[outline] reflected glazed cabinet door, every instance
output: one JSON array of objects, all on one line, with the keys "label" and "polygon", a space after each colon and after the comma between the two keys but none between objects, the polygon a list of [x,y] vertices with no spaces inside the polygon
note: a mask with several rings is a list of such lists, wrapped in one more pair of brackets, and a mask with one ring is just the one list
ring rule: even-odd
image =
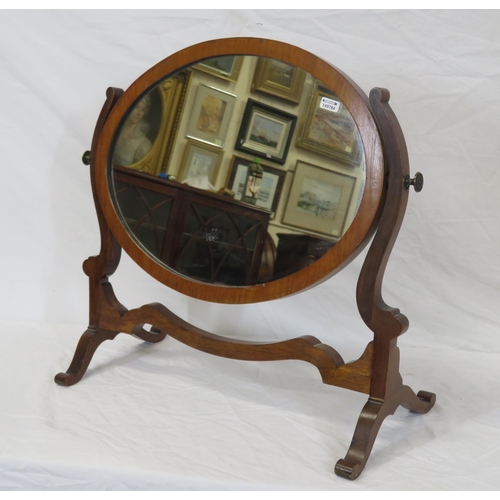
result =
[{"label": "reflected glazed cabinet door", "polygon": [[213,193],[132,170],[115,166],[114,180],[117,200],[120,207],[122,220],[136,239],[154,257],[176,271],[207,283],[223,283],[227,285],[251,285],[257,283],[259,270],[271,212]]}]

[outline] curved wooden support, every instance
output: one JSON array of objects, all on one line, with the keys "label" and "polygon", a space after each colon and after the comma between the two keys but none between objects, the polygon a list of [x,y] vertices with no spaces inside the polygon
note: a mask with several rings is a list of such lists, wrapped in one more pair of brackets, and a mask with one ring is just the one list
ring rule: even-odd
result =
[{"label": "curved wooden support", "polygon": [[[79,381],[85,373],[93,354],[102,341],[114,337],[121,332],[129,334],[147,342],[155,343],[161,341],[168,335],[189,346],[211,354],[234,359],[254,361],[298,360],[307,361],[317,367],[324,383],[368,394],[370,390],[373,343],[368,344],[362,356],[355,361],[346,364],[340,354],[332,347],[321,343],[316,337],[309,335],[275,343],[255,342],[228,338],[205,331],[190,324],[176,315],[162,304],[154,303],[128,311],[116,298],[112,286],[105,277],[99,281],[96,277],[97,270],[94,266],[98,262],[96,258],[91,258],[86,261],[86,269],[90,275],[91,289],[91,298],[96,304],[95,316],[99,324],[98,328],[90,327],[82,337],[69,370],[56,376],[56,382],[62,385],[71,385]],[[145,324],[154,325],[149,332],[143,328]]]},{"label": "curved wooden support", "polygon": [[312,336],[305,336],[281,342],[271,343],[263,343],[232,339],[207,332],[190,324],[176,315],[162,304],[154,303],[127,312],[122,318],[125,323],[136,323],[139,319],[144,320],[168,332],[170,336],[187,345],[207,353],[234,359],[260,361],[296,359],[310,362],[319,367],[336,367],[345,364],[339,353],[332,348],[324,345],[316,338]]},{"label": "curved wooden support", "polygon": [[126,308],[119,303],[115,296],[111,286],[108,282],[108,276],[114,273],[120,261],[121,249],[110,231],[96,197],[95,164],[95,153],[101,132],[105,122],[111,110],[123,93],[123,90],[115,88],[108,88],[106,94],[107,98],[100,113],[94,132],[90,154],[91,180],[101,237],[101,246],[100,253],[96,256],[89,257],[83,264],[84,273],[89,277],[89,326],[80,339],[70,366],[66,372],[62,372],[56,375],[55,382],[60,385],[69,386],[77,383],[84,375],[96,350],[103,341],[114,339],[120,332],[114,328],[106,329],[101,327],[100,322],[103,312],[103,306],[101,302],[101,297],[105,297],[107,304],[124,315]]},{"label": "curved wooden support", "polygon": [[69,386],[76,384],[82,378],[86,371],[95,352],[102,342],[108,340],[112,340],[117,336],[119,332],[100,329],[95,330],[88,328],[81,337],[76,349],[73,359],[67,371],[59,373],[55,376],[55,381],[58,385]]},{"label": "curved wooden support", "polygon": [[[369,344],[362,356],[356,361],[346,364],[340,354],[330,346],[322,344],[316,337],[308,335],[280,342],[269,343],[248,341],[229,338],[210,333],[194,326],[177,316],[162,304],[155,303],[125,312],[114,311],[111,315],[112,308],[108,308],[108,314],[102,316],[101,324],[104,328],[117,330],[134,335],[146,341],[159,341],[168,335],[189,346],[210,354],[234,359],[254,361],[299,360],[308,362],[317,367],[324,383],[338,386],[364,393],[369,393],[373,345]],[[155,325],[157,333],[146,332],[142,327],[146,323]],[[107,283],[106,287],[112,286]]]},{"label": "curved wooden support", "polygon": [[[90,163],[91,183],[99,225],[101,237],[101,249],[99,255],[90,259],[97,259],[95,266],[100,269],[102,276],[108,276],[114,273],[119,263],[121,251],[120,247],[112,235],[110,231],[99,204],[97,200],[97,187],[95,175],[95,167],[97,147],[102,129],[109,114],[123,93],[122,89],[110,87],[106,92],[106,100],[100,113],[93,135],[90,156]],[[90,275],[85,268],[84,262],[84,269],[87,275]]]},{"label": "curved wooden support", "polygon": [[[111,232],[97,199],[97,185],[95,175],[96,154],[97,146],[102,129],[109,114],[123,93],[122,89],[110,87],[105,94],[107,98],[103,106],[94,131],[90,155],[90,164],[91,182],[101,238],[101,246],[99,254],[88,258],[83,264],[83,270],[89,278],[89,328],[99,329],[100,309],[99,300],[102,289],[102,284],[107,282],[109,276],[115,272],[119,264],[121,253],[121,248]],[[107,297],[108,301],[112,302],[114,307],[122,311],[127,309],[116,300],[111,288],[112,299]]]},{"label": "curved wooden support", "polygon": [[404,178],[409,172],[409,161],[404,137],[399,124],[389,104],[390,93],[387,89],[374,88],[370,93],[370,103],[380,132],[383,145],[387,184],[386,197],[390,202],[385,203],[377,231],[362,268],[358,282],[357,291],[357,301],[360,315],[369,328],[377,335],[383,335],[388,340],[397,337],[408,329],[408,320],[398,309],[390,307],[385,303],[382,297],[382,283],[385,270],[391,253],[402,223],[408,199],[408,190],[404,188]]},{"label": "curved wooden support", "polygon": [[382,141],[386,174],[386,200],[377,231],[361,270],[357,287],[357,304],[362,319],[374,333],[373,373],[370,390],[370,397],[383,401],[400,377],[398,364],[391,368],[392,360],[397,338],[408,329],[408,319],[396,308],[388,306],[384,301],[382,295],[382,283],[385,270],[404,217],[408,198],[408,191],[404,185],[404,178],[409,174],[409,163],[406,145],[401,128],[389,104],[390,93],[387,89],[375,88],[370,92],[370,103]]},{"label": "curved wooden support", "polygon": [[153,326],[149,331],[143,328],[145,323],[136,326],[131,334],[135,337],[146,342],[152,343],[156,343],[161,341],[167,336],[167,332],[161,330]]},{"label": "curved wooden support", "polygon": [[390,94],[387,89],[375,88],[370,93],[370,103],[383,145],[386,176],[386,198],[377,231],[362,268],[357,287],[357,304],[362,319],[374,333],[372,367],[372,374],[369,393],[370,397],[360,415],[350,447],[345,458],[337,462],[335,469],[337,475],[350,479],[356,479],[362,471],[368,459],[380,427],[387,416],[393,414],[399,406],[421,413],[427,413],[435,403],[435,394],[420,391],[416,396],[411,388],[402,384],[402,380],[399,369],[399,350],[397,346],[397,338],[407,330],[409,325],[408,319],[397,309],[387,305],[382,296],[382,284],[385,270],[403,220],[408,200],[408,188],[403,181],[409,174],[409,160],[403,133],[396,117],[389,105]]},{"label": "curved wooden support", "polygon": [[369,457],[379,430],[385,418],[390,415],[394,414],[398,407],[402,406],[413,411],[420,413],[426,413],[435,405],[436,398],[434,394],[423,391],[420,391],[417,396],[410,387],[403,385],[392,397],[384,401],[381,401],[371,398],[366,403],[360,415],[350,447],[344,459],[339,460],[335,467],[335,473],[340,476],[352,480],[356,479],[361,473],[364,468]]}]

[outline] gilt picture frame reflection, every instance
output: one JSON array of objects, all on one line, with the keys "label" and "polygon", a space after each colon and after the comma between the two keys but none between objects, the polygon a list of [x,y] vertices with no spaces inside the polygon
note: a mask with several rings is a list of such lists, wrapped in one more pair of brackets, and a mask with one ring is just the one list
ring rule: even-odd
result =
[{"label": "gilt picture frame reflection", "polygon": [[252,85],[252,91],[262,92],[287,101],[297,105],[300,102],[306,77],[306,71],[276,59],[262,57],[258,59],[254,73]]},{"label": "gilt picture frame reflection", "polygon": [[273,161],[279,164],[284,164],[286,160],[296,123],[296,116],[272,107],[252,99],[248,99],[235,146],[235,149]]},{"label": "gilt picture frame reflection", "polygon": [[196,69],[215,76],[219,78],[233,82],[237,82],[243,61],[243,56],[227,55],[229,56],[221,56],[207,59],[202,61],[195,66]]},{"label": "gilt picture frame reflection", "polygon": [[121,125],[119,129],[113,151],[113,164],[149,173],[153,173],[155,166],[154,158],[155,146],[158,140],[159,132],[162,122],[162,101],[159,89],[155,89],[142,97],[132,108]]},{"label": "gilt picture frame reflection", "polygon": [[296,144],[299,147],[304,148],[352,166],[358,166],[362,158],[362,147],[358,130],[352,117],[347,109],[336,95],[317,81],[314,93],[302,122]]},{"label": "gilt picture frame reflection", "polygon": [[143,96],[139,98],[137,102],[132,104],[130,110],[122,124],[119,126],[113,148],[113,163],[122,166],[154,175],[167,171],[176,139],[178,135],[178,126],[183,112],[192,73],[191,71],[181,71],[162,81]]},{"label": "gilt picture frame reflection", "polygon": [[222,148],[224,145],[232,114],[236,97],[235,95],[201,83],[200,82],[192,108],[187,129],[187,137],[196,139],[216,146]]},{"label": "gilt picture frame reflection", "polygon": [[294,176],[282,220],[283,224],[300,228],[308,232],[319,233],[340,239],[344,233],[348,214],[350,210],[356,181],[355,177],[306,163],[300,160],[296,164]]}]

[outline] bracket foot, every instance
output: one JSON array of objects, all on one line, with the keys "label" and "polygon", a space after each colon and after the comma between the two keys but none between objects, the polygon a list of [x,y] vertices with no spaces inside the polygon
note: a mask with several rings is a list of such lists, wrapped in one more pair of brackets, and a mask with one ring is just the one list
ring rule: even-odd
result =
[{"label": "bracket foot", "polygon": [[97,348],[106,340],[112,340],[117,336],[119,332],[117,332],[101,329],[96,330],[88,328],[81,337],[76,349],[73,359],[67,371],[59,373],[55,376],[55,381],[58,385],[67,386],[73,385],[80,381],[87,369]]},{"label": "bracket foot", "polygon": [[375,400],[370,398],[363,408],[358,421],[350,447],[344,459],[340,459],[335,465],[335,474],[354,481],[362,472],[370,455],[371,451],[379,430],[385,418],[393,414],[399,406],[421,414],[426,413],[434,406],[436,399],[435,394],[425,391],[421,391],[416,395],[410,387],[402,385],[398,391],[384,401]]}]

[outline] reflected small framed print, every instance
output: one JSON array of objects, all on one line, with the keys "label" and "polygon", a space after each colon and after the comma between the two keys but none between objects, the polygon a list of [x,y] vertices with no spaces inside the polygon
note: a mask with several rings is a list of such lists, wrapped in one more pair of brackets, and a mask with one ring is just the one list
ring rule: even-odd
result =
[{"label": "reflected small framed print", "polygon": [[256,101],[252,99],[248,99],[235,146],[235,149],[273,161],[279,164],[284,164],[287,156],[296,122],[296,116]]},{"label": "reflected small framed print", "polygon": [[298,227],[307,231],[324,234],[333,237],[339,238],[343,235],[356,181],[355,177],[309,164],[298,160],[282,221],[286,225]]},{"label": "reflected small framed print", "polygon": [[200,84],[197,91],[194,103],[192,108],[187,130],[187,137],[197,139],[212,144],[221,148],[223,147],[230,122],[236,97],[235,95],[226,92],[204,84]]},{"label": "reflected small framed print", "polygon": [[[286,172],[280,169],[261,164],[263,171],[262,183],[256,201],[256,205],[273,212],[272,219],[276,212],[283,187]],[[226,187],[235,193],[235,200],[241,200],[249,166],[253,161],[235,156],[233,156],[230,167]]]},{"label": "reflected small framed print", "polygon": [[297,105],[300,101],[306,77],[306,72],[299,68],[275,59],[264,57],[260,57],[257,62],[252,84],[252,90],[265,93],[285,100]]},{"label": "reflected small framed print", "polygon": [[219,169],[222,157],[222,150],[216,147],[193,140],[188,140],[181,165],[180,176],[180,182],[185,182],[196,187],[214,186],[216,182]]},{"label": "reflected small framed print", "polygon": [[240,72],[243,60],[243,56],[228,55],[226,56],[222,56],[206,59],[197,64],[194,68],[201,71],[232,82],[236,82]]}]

